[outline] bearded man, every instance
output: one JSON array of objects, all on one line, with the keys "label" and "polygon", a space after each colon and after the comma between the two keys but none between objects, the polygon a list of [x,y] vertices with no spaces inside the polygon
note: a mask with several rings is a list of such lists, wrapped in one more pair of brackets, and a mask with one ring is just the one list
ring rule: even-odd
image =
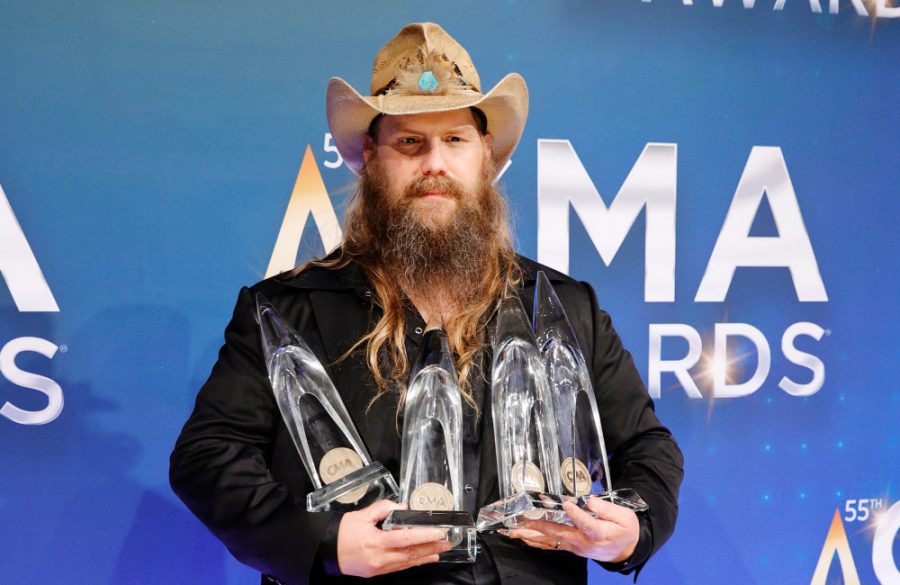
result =
[{"label": "bearded man", "polygon": [[[505,200],[493,184],[521,137],[527,113],[527,89],[521,76],[511,73],[485,95],[468,53],[438,25],[427,23],[406,26],[376,56],[370,96],[362,96],[339,77],[330,81],[327,99],[329,125],[343,160],[360,175],[359,188],[346,215],[343,245],[323,259],[242,290],[217,361],[172,454],[170,478],[173,489],[239,560],[262,571],[264,582],[301,583],[351,583],[364,576],[386,583],[586,583],[588,558],[609,569],[626,573],[640,569],[673,532],[683,461],[675,441],[657,419],[651,401],[634,366],[590,287],[513,253]],[[435,565],[439,554],[450,547],[440,530],[420,528],[385,533],[377,524],[401,505],[384,500],[350,513],[307,513],[303,499],[313,488],[280,415],[267,377],[255,315],[255,293],[262,292],[301,335],[327,369],[371,455],[398,476],[401,446],[397,423],[411,363],[429,327],[444,327],[456,360],[464,406],[463,439],[465,510],[476,516],[479,508],[499,498],[489,383],[491,318],[500,298],[516,294],[529,309],[539,269],[548,274],[571,320],[588,362],[610,457],[612,476],[637,490],[650,507],[642,515],[598,499],[589,500],[590,514],[566,503],[573,526],[539,522],[500,534],[478,535],[482,549],[473,565]]]}]

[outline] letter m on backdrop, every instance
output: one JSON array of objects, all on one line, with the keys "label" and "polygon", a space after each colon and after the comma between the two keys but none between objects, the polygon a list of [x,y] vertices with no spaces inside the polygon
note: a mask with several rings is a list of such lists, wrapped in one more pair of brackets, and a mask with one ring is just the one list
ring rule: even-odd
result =
[{"label": "letter m on backdrop", "polygon": [[675,300],[676,186],[677,144],[648,142],[610,205],[605,204],[569,141],[540,139],[538,144],[538,260],[567,274],[569,266],[569,205],[576,212],[606,266],[610,265],[628,233],[642,210],[646,210],[645,247],[645,302],[671,302]]},{"label": "letter m on backdrop", "polygon": [[59,308],[30,247],[23,231],[1,186],[0,187],[0,270],[18,310],[22,312],[58,312]]}]

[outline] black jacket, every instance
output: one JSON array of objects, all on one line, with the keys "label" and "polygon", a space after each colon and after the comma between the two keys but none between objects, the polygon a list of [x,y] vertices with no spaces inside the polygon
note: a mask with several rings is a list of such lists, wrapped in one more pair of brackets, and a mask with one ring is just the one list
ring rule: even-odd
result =
[{"label": "black jacket", "polygon": [[[305,495],[313,489],[275,403],[265,369],[255,317],[255,292],[262,292],[301,335],[326,367],[371,455],[398,477],[401,446],[395,423],[397,395],[384,395],[365,412],[375,388],[361,347],[340,363],[334,363],[372,326],[380,314],[361,269],[355,263],[337,271],[313,266],[297,275],[286,273],[241,290],[216,364],[197,397],[196,405],[179,438],[171,457],[170,480],[173,490],[239,560],[286,583],[314,583],[328,580],[322,572],[323,557],[334,556],[335,524],[332,513],[310,513],[305,510]],[[599,309],[592,287],[521,257],[525,278],[520,298],[531,315],[536,271],[542,269],[548,274],[573,326],[588,363],[602,421],[614,485],[635,488],[651,508],[641,519],[641,537],[633,558],[622,566],[601,565],[626,572],[639,568],[672,534],[677,514],[677,496],[683,473],[683,458],[670,432],[659,423],[650,399],[628,352],[624,350],[607,314]],[[503,583],[529,584],[587,582],[586,560],[569,553],[537,550],[501,536],[485,535],[485,541]],[[493,440],[482,440],[478,502],[481,506],[499,498]],[[422,337],[421,328],[407,323],[407,352],[413,358]],[[492,429],[489,395],[484,402],[485,429]],[[389,575],[385,582],[402,582],[403,573]]]}]

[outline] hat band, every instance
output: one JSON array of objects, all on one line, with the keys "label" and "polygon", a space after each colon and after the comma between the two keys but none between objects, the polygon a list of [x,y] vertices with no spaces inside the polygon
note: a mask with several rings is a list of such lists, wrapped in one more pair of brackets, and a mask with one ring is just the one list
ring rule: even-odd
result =
[{"label": "hat band", "polygon": [[[460,85],[460,89],[471,91],[480,95],[480,89],[476,86],[468,81],[463,75],[461,70],[455,62],[449,62],[452,66],[455,79]],[[374,97],[382,95],[387,95],[394,91],[398,85],[398,80],[395,76],[386,84],[371,95]],[[420,89],[427,94],[433,93],[437,87],[436,85],[430,90],[419,85]],[[434,75],[432,71],[430,79],[434,79]],[[423,74],[431,71],[427,70]],[[429,84],[427,87],[431,87]]]}]

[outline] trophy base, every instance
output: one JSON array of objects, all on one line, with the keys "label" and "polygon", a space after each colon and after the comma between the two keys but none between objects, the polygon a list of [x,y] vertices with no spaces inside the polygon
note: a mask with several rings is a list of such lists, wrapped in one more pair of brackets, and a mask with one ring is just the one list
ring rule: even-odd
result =
[{"label": "trophy base", "polygon": [[307,494],[307,510],[311,512],[323,512],[333,510],[355,510],[366,506],[378,500],[384,499],[397,500],[399,496],[399,489],[392,475],[383,465],[378,462],[374,462],[353,472],[334,482]]},{"label": "trophy base", "polygon": [[515,528],[530,520],[543,520],[560,523],[564,522],[567,517],[562,507],[563,497],[555,494],[536,492],[521,492],[509,497],[495,502],[480,509],[476,526],[476,531],[495,531],[502,528]]},{"label": "trophy base", "polygon": [[571,525],[572,523],[562,506],[564,502],[569,501],[575,503],[587,513],[594,515],[586,505],[587,497],[595,497],[628,508],[636,512],[644,512],[650,508],[636,491],[630,488],[624,488],[610,492],[577,497],[535,492],[522,492],[484,507],[480,510],[476,526],[477,531],[493,531],[502,528],[515,528],[530,520],[542,520]]},{"label": "trophy base", "polygon": [[596,498],[639,512],[647,511],[649,507],[633,488],[625,488],[615,491],[576,497],[572,496],[559,496],[552,494],[541,494],[541,505],[546,508],[557,510],[563,514],[559,517],[543,518],[572,526],[572,521],[564,511],[562,505],[566,501],[570,501],[578,505],[580,509],[592,516],[597,517],[587,506],[587,498]]},{"label": "trophy base", "polygon": [[593,496],[600,499],[608,501],[614,504],[628,508],[636,512],[644,512],[650,509],[648,505],[633,488],[623,488],[621,489]]},{"label": "trophy base", "polygon": [[450,550],[440,554],[438,563],[474,563],[478,551],[477,536],[471,516],[466,512],[444,511],[392,510],[381,527],[385,530],[391,530],[415,528],[438,528],[446,530],[446,539],[450,541],[453,546]]}]

